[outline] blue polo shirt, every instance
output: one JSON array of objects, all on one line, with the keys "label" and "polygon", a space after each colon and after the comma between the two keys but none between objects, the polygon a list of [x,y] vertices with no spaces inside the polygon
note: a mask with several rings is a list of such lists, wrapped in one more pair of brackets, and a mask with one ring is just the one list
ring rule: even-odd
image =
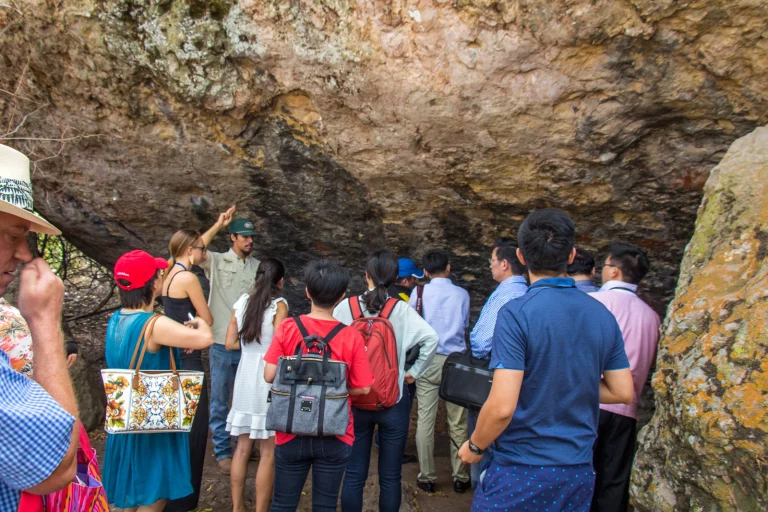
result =
[{"label": "blue polo shirt", "polygon": [[526,294],[507,303],[499,312],[493,338],[491,367],[525,371],[517,407],[511,422],[497,439],[493,449],[495,459],[502,464],[524,464],[552,466],[591,463],[593,443],[596,437],[599,412],[599,384],[603,371],[630,368],[620,329],[613,315],[603,304],[577,289],[572,278],[546,278],[533,283]]}]

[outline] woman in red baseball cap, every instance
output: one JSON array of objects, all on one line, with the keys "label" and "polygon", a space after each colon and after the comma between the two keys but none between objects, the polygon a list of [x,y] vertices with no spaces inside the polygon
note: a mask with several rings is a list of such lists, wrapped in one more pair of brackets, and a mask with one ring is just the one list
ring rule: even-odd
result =
[{"label": "woman in red baseball cap", "polygon": [[[103,481],[109,502],[120,508],[137,510],[137,512],[158,512],[162,510],[166,500],[184,497],[192,493],[189,444],[187,433],[153,433],[108,435],[104,459]],[[111,316],[107,329],[105,352],[107,368],[128,368],[142,329],[154,313],[154,302],[161,292],[163,271],[169,266],[166,260],[153,257],[145,251],[135,250],[123,255],[115,264],[114,275],[123,307]],[[213,336],[209,324],[199,317],[182,324],[162,315],[156,322],[147,342],[147,349],[141,366],[142,370],[170,370],[170,350],[160,350],[166,347],[201,350],[213,344]],[[180,366],[178,351],[174,351],[177,366]]]}]

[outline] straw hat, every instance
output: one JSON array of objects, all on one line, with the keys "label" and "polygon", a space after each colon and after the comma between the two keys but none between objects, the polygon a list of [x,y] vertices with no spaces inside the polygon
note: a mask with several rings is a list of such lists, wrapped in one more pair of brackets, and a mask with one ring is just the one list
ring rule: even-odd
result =
[{"label": "straw hat", "polygon": [[30,179],[29,160],[25,155],[7,146],[0,145],[0,211],[19,217],[31,223],[30,231],[46,234],[57,235],[62,234],[58,229],[34,212],[32,188]]}]

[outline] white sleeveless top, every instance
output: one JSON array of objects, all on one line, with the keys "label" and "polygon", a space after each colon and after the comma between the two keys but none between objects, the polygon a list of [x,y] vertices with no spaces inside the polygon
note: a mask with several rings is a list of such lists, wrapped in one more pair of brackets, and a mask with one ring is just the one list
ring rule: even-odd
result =
[{"label": "white sleeveless top", "polygon": [[[241,339],[241,350],[243,355],[251,353],[265,354],[271,343],[274,332],[273,320],[277,311],[277,303],[284,302],[287,306],[287,301],[281,297],[272,300],[269,306],[265,309],[262,324],[260,343],[251,339],[249,343],[245,343]],[[249,300],[249,294],[243,294],[233,306],[236,319],[238,330],[242,329],[243,319]]]}]

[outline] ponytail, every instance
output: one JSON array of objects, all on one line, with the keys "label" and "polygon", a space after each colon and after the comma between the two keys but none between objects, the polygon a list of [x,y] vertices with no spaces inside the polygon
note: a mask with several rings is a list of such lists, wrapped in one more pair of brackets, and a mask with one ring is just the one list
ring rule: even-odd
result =
[{"label": "ponytail", "polygon": [[365,267],[368,277],[374,282],[374,290],[369,290],[362,296],[366,309],[371,312],[379,312],[383,307],[388,297],[387,289],[396,281],[398,272],[398,263],[394,254],[387,250],[381,250],[373,252],[368,258]]},{"label": "ponytail", "polygon": [[249,297],[247,305],[243,315],[242,327],[238,333],[242,343],[247,344],[253,341],[261,343],[261,333],[265,312],[272,301],[280,296],[281,291],[278,285],[285,275],[285,267],[278,259],[268,258],[261,262],[258,268],[253,289]]}]

